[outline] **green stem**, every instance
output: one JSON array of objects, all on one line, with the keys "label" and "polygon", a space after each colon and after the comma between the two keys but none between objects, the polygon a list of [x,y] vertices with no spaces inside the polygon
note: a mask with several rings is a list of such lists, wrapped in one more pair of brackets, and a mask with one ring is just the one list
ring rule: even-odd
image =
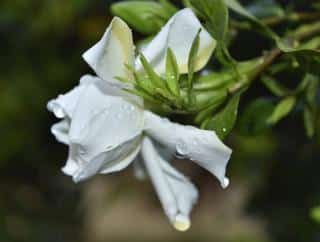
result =
[{"label": "green stem", "polygon": [[295,12],[297,13],[293,13],[286,15],[278,17],[274,17],[266,18],[262,20],[263,23],[269,26],[274,26],[286,21],[293,22],[305,21],[312,20],[316,20],[320,18],[320,13],[318,12]]},{"label": "green stem", "polygon": [[[264,56],[264,61],[249,78],[245,81],[236,83],[232,86],[228,90],[230,94],[234,94],[241,90],[248,88],[252,82],[258,78],[264,71],[270,67],[277,58],[278,57],[283,53],[278,47],[275,47]],[[318,33],[320,33],[320,23],[316,23],[310,27],[303,30],[298,31],[294,34],[290,35],[286,38],[288,42],[293,44],[309,37],[314,35]]]}]

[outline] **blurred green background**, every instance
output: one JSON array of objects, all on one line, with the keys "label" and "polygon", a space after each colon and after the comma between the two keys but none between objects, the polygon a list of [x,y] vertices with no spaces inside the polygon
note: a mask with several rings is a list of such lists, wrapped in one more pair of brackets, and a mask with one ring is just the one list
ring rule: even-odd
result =
[{"label": "blurred green background", "polygon": [[[201,195],[200,200],[193,213],[193,227],[187,232],[182,234],[174,231],[165,217],[149,182],[139,182],[134,179],[130,170],[109,176],[100,176],[77,186],[60,171],[67,157],[67,148],[56,142],[49,130],[55,119],[46,109],[46,101],[68,90],[78,82],[80,76],[91,71],[81,58],[81,54],[99,39],[112,17],[107,9],[113,1],[99,0],[1,0],[0,7],[1,60],[0,91],[0,129],[1,135],[0,158],[0,242],[46,242],[137,241],[162,241],[273,242],[320,242],[320,226],[310,217],[310,210],[320,204],[320,186],[319,139],[306,139],[302,125],[293,114],[273,130],[254,137],[243,137],[236,130],[226,142],[235,150],[229,168],[229,176],[232,182],[228,191],[222,191],[215,180],[206,172],[188,163],[185,168],[192,179],[199,186]],[[255,35],[247,35],[231,46],[231,52],[238,58],[259,55],[265,43]],[[266,90],[256,84],[240,106],[250,101],[257,94],[266,95]],[[308,1],[300,1],[301,7]],[[250,48],[254,41],[256,49]],[[281,1],[285,5],[289,1]]]}]

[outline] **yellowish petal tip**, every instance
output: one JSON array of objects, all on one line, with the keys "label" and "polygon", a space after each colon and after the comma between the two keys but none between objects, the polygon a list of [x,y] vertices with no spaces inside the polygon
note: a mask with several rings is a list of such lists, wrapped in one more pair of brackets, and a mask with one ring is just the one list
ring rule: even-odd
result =
[{"label": "yellowish petal tip", "polygon": [[180,215],[177,215],[173,224],[174,228],[179,231],[183,232],[188,230],[189,229],[191,225],[190,220],[186,217],[182,215],[178,214]]}]

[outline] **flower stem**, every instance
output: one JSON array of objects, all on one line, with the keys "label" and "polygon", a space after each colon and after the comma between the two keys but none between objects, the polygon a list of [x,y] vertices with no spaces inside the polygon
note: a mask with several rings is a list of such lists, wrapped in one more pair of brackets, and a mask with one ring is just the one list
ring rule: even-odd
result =
[{"label": "flower stem", "polygon": [[[250,84],[260,76],[264,71],[270,67],[277,58],[278,57],[283,53],[278,47],[275,47],[266,54],[263,56],[264,62],[257,68],[253,74],[251,74],[247,80],[243,82],[238,82],[229,88],[228,92],[231,94],[234,94],[241,90],[248,88]],[[317,23],[304,30],[299,31],[295,32],[295,34],[290,35],[286,38],[287,42],[293,44],[307,38],[316,34],[320,32],[320,23]]]}]

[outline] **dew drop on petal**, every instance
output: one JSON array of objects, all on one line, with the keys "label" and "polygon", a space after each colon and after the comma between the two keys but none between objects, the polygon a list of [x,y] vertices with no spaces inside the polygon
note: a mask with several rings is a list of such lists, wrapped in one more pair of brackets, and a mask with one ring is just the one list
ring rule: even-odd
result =
[{"label": "dew drop on petal", "polygon": [[188,151],[188,147],[186,143],[183,141],[178,141],[177,146],[176,144],[176,149],[179,154],[183,156],[187,155]]}]

